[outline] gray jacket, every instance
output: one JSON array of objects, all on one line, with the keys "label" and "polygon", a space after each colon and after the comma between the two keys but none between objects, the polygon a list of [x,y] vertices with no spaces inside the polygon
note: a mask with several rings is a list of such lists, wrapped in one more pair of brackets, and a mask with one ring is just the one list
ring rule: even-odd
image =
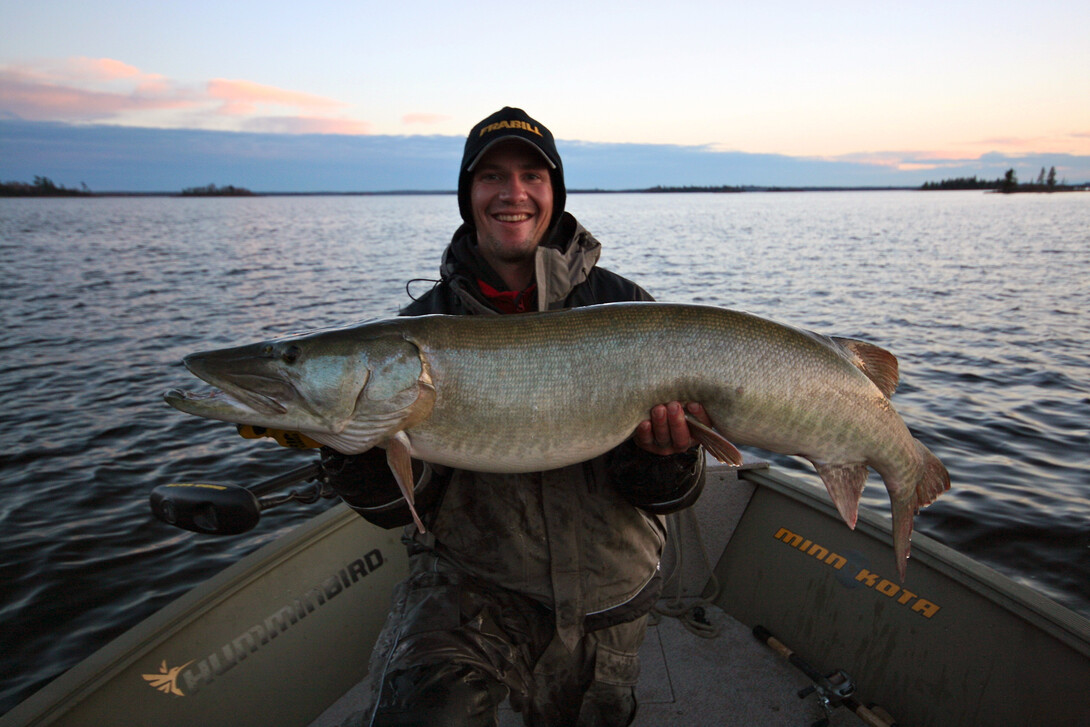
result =
[{"label": "gray jacket", "polygon": [[[661,589],[658,567],[666,536],[662,514],[692,504],[703,485],[703,455],[698,451],[666,458],[652,455],[627,442],[610,452],[584,463],[550,471],[519,474],[496,474],[427,466],[419,468],[418,500],[429,534],[415,537],[415,547],[435,550],[447,562],[471,576],[534,598],[554,611],[558,634],[570,647],[583,633],[640,617],[651,608]],[[552,237],[536,251],[536,310],[546,310],[610,302],[651,300],[650,296],[634,283],[596,266],[601,246],[570,214],[565,213]],[[440,282],[402,311],[403,315],[498,313],[478,288],[477,279],[502,290],[502,282],[477,254],[473,230],[465,226],[459,230],[443,255]],[[365,516],[402,509],[405,502],[388,489],[386,497],[376,497],[377,478],[390,479],[377,459],[362,477],[369,485],[364,489],[334,477],[334,484],[345,500]]]}]

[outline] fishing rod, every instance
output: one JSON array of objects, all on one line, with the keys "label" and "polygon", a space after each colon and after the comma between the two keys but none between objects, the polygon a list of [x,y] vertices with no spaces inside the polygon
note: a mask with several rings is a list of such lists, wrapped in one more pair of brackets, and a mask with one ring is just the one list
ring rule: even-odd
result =
[{"label": "fishing rod", "polygon": [[873,727],[898,727],[894,720],[879,707],[865,707],[854,697],[855,685],[850,676],[843,670],[839,669],[825,676],[770,633],[767,628],[758,625],[753,627],[753,634],[758,640],[771,648],[804,673],[812,681],[812,685],[799,690],[798,695],[801,700],[815,692],[827,717],[813,723],[812,727],[826,727],[829,723],[829,717],[836,708],[845,706],[857,715],[864,723]]},{"label": "fishing rod", "polygon": [[[315,462],[268,479],[248,487],[217,484],[176,483],[157,486],[151,491],[149,498],[151,509],[156,518],[170,525],[202,534],[235,535],[249,531],[259,522],[262,512],[293,501],[311,504],[319,499],[332,497],[336,493],[323,481],[321,463]],[[295,488],[283,493],[284,488]]]}]

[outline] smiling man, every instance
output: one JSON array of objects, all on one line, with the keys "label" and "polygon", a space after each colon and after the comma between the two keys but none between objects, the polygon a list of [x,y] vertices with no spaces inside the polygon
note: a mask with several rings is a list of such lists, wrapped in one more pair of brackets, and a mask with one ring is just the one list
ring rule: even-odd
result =
[{"label": "smiling man", "polygon": [[[659,563],[666,537],[663,514],[691,505],[703,485],[703,455],[691,439],[681,403],[667,402],[654,408],[629,441],[593,461],[550,471],[519,474],[481,473],[416,463],[415,499],[428,533],[407,527],[411,575],[395,592],[390,616],[375,646],[370,669],[373,705],[363,725],[496,725],[498,706],[507,698],[528,725],[623,726],[635,718],[639,647],[645,635],[647,615],[660,593]],[[549,130],[519,109],[507,107],[478,123],[467,137],[457,188],[462,223],[444,252],[437,284],[403,310],[403,314],[493,315],[652,299],[640,286],[596,265],[601,245],[564,209],[566,198],[562,163]],[[407,507],[378,449],[350,457],[323,448],[323,466],[329,480],[345,501],[367,519],[387,527],[411,522]],[[710,424],[701,407],[690,403],[689,412]]]},{"label": "smiling man", "polygon": [[469,166],[472,175],[471,204],[479,251],[484,260],[497,272],[512,289],[521,290],[533,282],[533,252],[542,241],[551,222],[553,196],[547,160],[527,144],[516,140],[504,140],[481,154],[481,159]]}]

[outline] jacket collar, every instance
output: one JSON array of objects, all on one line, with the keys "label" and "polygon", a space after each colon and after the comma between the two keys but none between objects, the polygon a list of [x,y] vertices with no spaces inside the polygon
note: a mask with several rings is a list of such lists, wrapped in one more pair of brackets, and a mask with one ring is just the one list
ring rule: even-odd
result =
[{"label": "jacket collar", "polygon": [[[535,254],[535,282],[537,286],[538,310],[547,310],[561,307],[574,288],[585,281],[600,257],[601,245],[571,214],[564,212],[549,240],[541,244]],[[475,228],[464,223],[455,233],[443,255],[440,267],[441,276],[474,311],[482,305],[492,310],[480,292],[476,281],[480,280],[496,290],[508,290],[501,278],[478,253]],[[472,298],[477,305],[472,305],[467,298]]]}]

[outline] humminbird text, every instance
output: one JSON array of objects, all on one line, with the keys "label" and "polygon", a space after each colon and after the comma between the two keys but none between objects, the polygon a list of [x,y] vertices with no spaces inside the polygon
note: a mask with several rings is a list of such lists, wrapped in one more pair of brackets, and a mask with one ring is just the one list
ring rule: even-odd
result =
[{"label": "humminbird text", "polygon": [[[220,648],[199,661],[186,663],[178,675],[176,667],[171,674],[163,661],[160,675],[145,675],[145,679],[152,683],[151,677],[158,677],[152,685],[161,691],[181,696],[191,696],[259,650],[280,634],[288,630],[364,577],[382,566],[385,560],[380,550],[376,549],[349,563],[297,598],[279,608],[259,623],[253,625]],[[162,684],[165,673],[181,684],[168,684],[164,689]]]}]

